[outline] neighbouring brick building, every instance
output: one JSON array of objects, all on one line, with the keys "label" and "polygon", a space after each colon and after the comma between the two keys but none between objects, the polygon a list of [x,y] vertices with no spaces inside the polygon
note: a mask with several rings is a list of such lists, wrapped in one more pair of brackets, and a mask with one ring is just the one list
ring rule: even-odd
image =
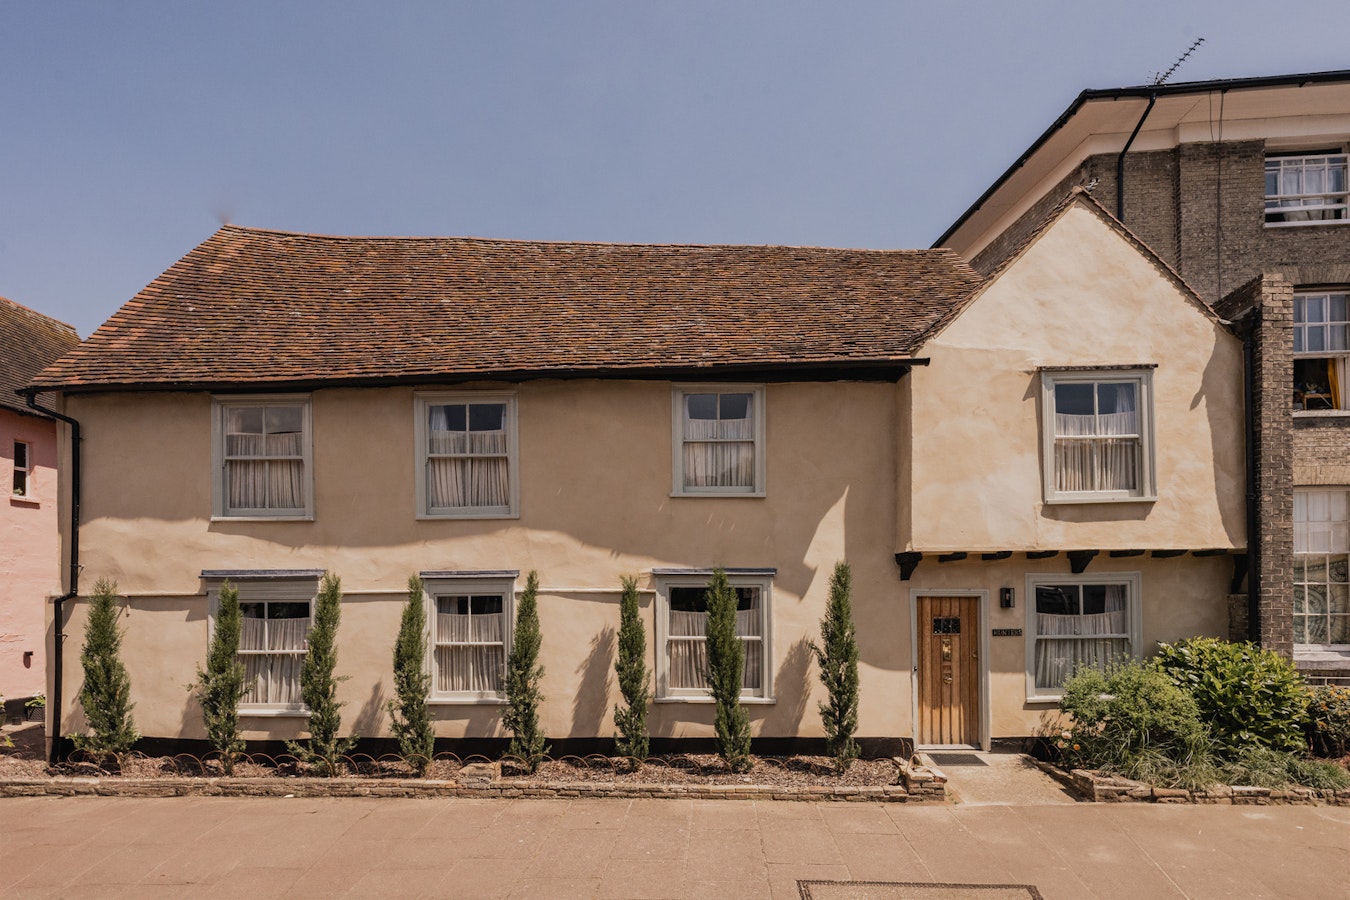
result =
[{"label": "neighbouring brick building", "polygon": [[960,251],[980,273],[992,272],[1069,190],[1082,186],[1116,215],[1247,339],[1251,422],[1251,464],[1249,558],[1234,571],[1234,592],[1231,630],[1291,657],[1311,679],[1350,682],[1350,350],[1350,221],[1347,146],[1350,141],[1350,70],[1309,74],[1086,91],[934,244]]}]

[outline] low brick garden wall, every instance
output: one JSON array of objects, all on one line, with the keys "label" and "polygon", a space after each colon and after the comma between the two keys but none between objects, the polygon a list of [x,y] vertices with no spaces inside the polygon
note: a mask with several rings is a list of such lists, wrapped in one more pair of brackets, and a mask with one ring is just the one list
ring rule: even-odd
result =
[{"label": "low brick garden wall", "polygon": [[1313,805],[1350,806],[1350,789],[1333,790],[1296,787],[1277,789],[1246,786],[1216,786],[1202,790],[1193,790],[1157,787],[1121,777],[1079,769],[1067,771],[1048,763],[1037,761],[1037,766],[1070,789],[1080,798],[1092,802],[1233,805]]}]

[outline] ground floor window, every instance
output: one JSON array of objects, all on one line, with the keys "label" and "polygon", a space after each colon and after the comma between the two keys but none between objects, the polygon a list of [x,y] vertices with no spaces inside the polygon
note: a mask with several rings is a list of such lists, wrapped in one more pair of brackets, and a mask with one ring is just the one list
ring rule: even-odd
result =
[{"label": "ground floor window", "polygon": [[487,576],[483,573],[442,573],[423,573],[430,618],[432,698],[448,700],[501,700],[504,696],[504,680],[514,595],[515,572]]},{"label": "ground floor window", "polygon": [[1294,495],[1294,552],[1293,640],[1295,644],[1350,649],[1350,488],[1298,489]]},{"label": "ground floor window", "polygon": [[1031,697],[1057,698],[1064,681],[1076,670],[1086,667],[1103,669],[1138,655],[1139,636],[1139,578],[1137,574],[1085,578],[1070,576],[1028,576],[1029,654],[1028,690]]},{"label": "ground floor window", "polygon": [[253,570],[231,571],[212,570],[201,573],[207,587],[212,629],[218,607],[221,587],[228,582],[238,591],[242,619],[239,656],[245,667],[246,693],[239,704],[243,713],[302,713],[304,709],[301,687],[301,670],[307,651],[307,637],[312,621],[314,599],[317,595],[320,570]]},{"label": "ground floor window", "polygon": [[[708,697],[706,632],[708,591],[711,570],[668,570],[672,574],[658,574],[657,578],[658,636],[658,697],[667,699]],[[737,595],[738,606],[736,631],[745,648],[745,665],[742,683],[742,697],[770,698],[769,616],[772,570],[727,570],[728,579]]]}]

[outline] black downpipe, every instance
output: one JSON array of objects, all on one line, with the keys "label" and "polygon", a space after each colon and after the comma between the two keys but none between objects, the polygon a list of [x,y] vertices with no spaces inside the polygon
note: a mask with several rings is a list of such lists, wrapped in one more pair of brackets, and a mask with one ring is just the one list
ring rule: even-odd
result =
[{"label": "black downpipe", "polygon": [[1124,175],[1125,157],[1154,106],[1158,95],[1154,93],[1150,95],[1148,104],[1146,108],[1118,157],[1116,169],[1117,183],[1117,196],[1116,217],[1121,223],[1125,223],[1124,200]]},{"label": "black downpipe", "polygon": [[1256,465],[1255,376],[1254,364],[1255,356],[1254,339],[1256,323],[1252,323],[1243,339],[1244,357],[1245,452],[1247,491],[1247,549],[1248,637],[1254,643],[1260,644],[1260,603],[1259,578],[1261,570],[1260,561],[1260,532],[1258,516],[1258,474]]},{"label": "black downpipe", "polygon": [[24,395],[28,406],[39,413],[55,418],[70,425],[71,463],[71,499],[69,585],[68,591],[54,600],[54,644],[51,658],[53,669],[52,696],[49,700],[52,725],[50,763],[55,764],[61,760],[63,738],[61,733],[63,684],[63,608],[64,602],[78,596],[79,571],[79,536],[81,493],[80,459],[81,429],[78,421],[61,413],[38,406],[35,399],[37,391],[26,391]]}]

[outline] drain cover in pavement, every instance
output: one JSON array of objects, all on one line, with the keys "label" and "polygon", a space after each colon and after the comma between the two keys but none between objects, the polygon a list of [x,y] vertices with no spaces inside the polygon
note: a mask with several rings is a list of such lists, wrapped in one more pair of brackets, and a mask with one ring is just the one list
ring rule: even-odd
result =
[{"label": "drain cover in pavement", "polygon": [[937,753],[929,752],[929,756],[940,766],[989,766],[986,762],[974,753]]},{"label": "drain cover in pavement", "polygon": [[1033,885],[992,884],[804,881],[798,881],[801,900],[1042,900],[1042,896]]}]

